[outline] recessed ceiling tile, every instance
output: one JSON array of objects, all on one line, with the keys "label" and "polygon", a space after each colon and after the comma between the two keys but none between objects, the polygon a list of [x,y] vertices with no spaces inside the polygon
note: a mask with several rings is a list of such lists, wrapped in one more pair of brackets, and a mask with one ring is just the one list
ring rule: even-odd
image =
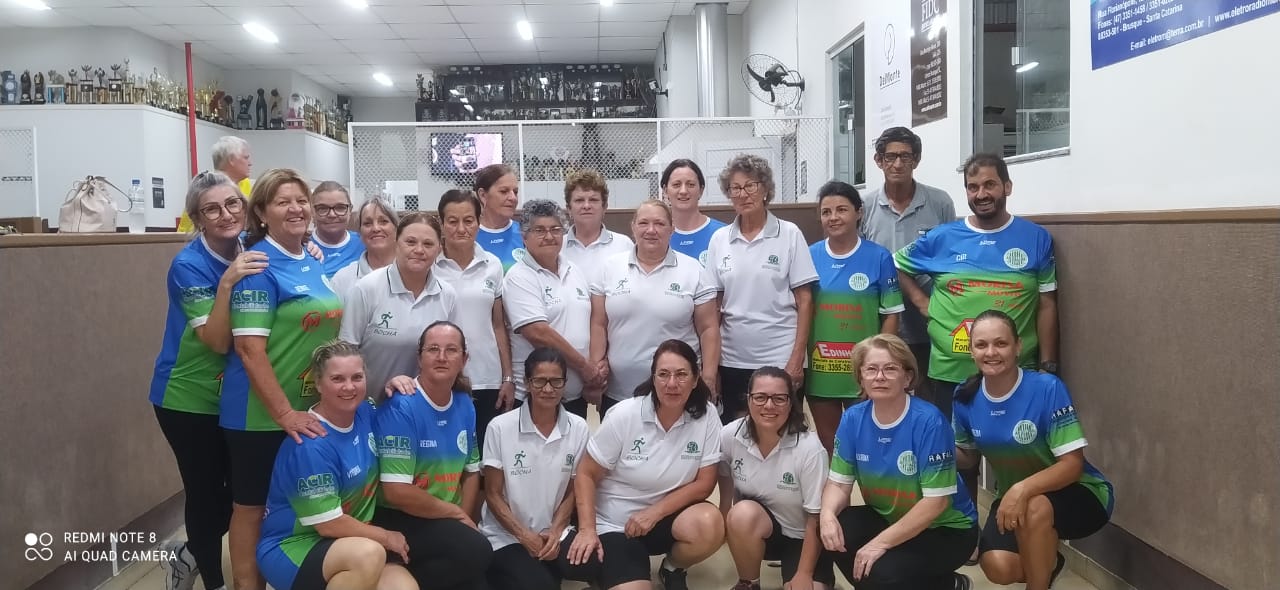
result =
[{"label": "recessed ceiling tile", "polygon": [[596,37],[599,29],[599,22],[569,22],[547,23],[532,23],[535,30],[535,38],[568,37]]},{"label": "recessed ceiling tile", "polygon": [[228,40],[227,41],[243,40],[246,45],[253,47],[259,46],[270,47],[270,45],[253,37],[239,25],[229,24],[201,25],[197,24],[174,25],[174,28],[186,36],[185,40],[192,41]]},{"label": "recessed ceiling tile", "polygon": [[398,38],[387,24],[358,24],[336,25],[320,25],[321,29],[336,39],[344,40],[351,39],[394,39]]},{"label": "recessed ceiling tile", "polygon": [[616,4],[601,11],[600,20],[607,22],[637,22],[667,20],[672,14],[673,2],[656,2],[643,4]]},{"label": "recessed ceiling tile", "polygon": [[464,37],[463,29],[457,24],[453,23],[390,23],[390,27],[400,37],[407,40],[420,39],[451,38],[460,38]]},{"label": "recessed ceiling tile", "polygon": [[15,6],[6,11],[4,7],[0,7],[0,17],[6,26],[33,27],[68,27],[83,26],[89,23],[70,15],[74,13],[73,9],[35,11]]},{"label": "recessed ceiling tile", "polygon": [[576,64],[587,64],[597,62],[599,58],[597,51],[561,52],[558,51],[554,52],[539,52],[540,63],[548,63],[555,64],[559,63]]},{"label": "recessed ceiling tile", "polygon": [[599,33],[601,37],[610,36],[661,36],[666,30],[668,21],[627,22],[599,22]]},{"label": "recessed ceiling tile", "polygon": [[216,9],[235,23],[258,22],[270,27],[275,27],[282,25],[308,24],[311,22],[294,8],[281,6],[246,6],[242,7],[229,6]]},{"label": "recessed ceiling tile", "polygon": [[405,41],[414,52],[446,51],[470,51],[474,49],[471,41],[464,38],[430,38],[426,39],[406,39]]},{"label": "recessed ceiling tile", "polygon": [[412,50],[403,40],[397,39],[349,39],[347,40],[342,40],[341,44],[351,51],[359,53],[364,52],[383,52],[387,53],[408,52]]},{"label": "recessed ceiling tile", "polygon": [[555,22],[594,22],[600,17],[600,7],[596,5],[590,5],[567,8],[563,6],[543,5],[531,5],[525,5],[525,12],[530,23]]},{"label": "recessed ceiling tile", "polygon": [[606,50],[654,50],[660,43],[660,38],[654,37],[605,37],[601,36],[599,43],[599,49],[603,51]]},{"label": "recessed ceiling tile", "polygon": [[485,65],[524,64],[538,63],[538,57],[537,53],[533,52],[526,53],[522,52],[480,52],[480,56]]},{"label": "recessed ceiling tile", "polygon": [[407,66],[420,64],[421,60],[416,53],[410,52],[404,52],[402,53],[356,53],[367,63],[376,66]]},{"label": "recessed ceiling tile", "polygon": [[379,16],[370,10],[359,10],[338,2],[314,3],[294,8],[312,22],[319,25],[348,24],[374,24],[383,22]]},{"label": "recessed ceiling tile", "polygon": [[149,15],[164,24],[179,25],[201,25],[238,24],[214,8],[206,6],[196,7],[152,6],[145,9]]},{"label": "recessed ceiling tile", "polygon": [[599,48],[599,40],[595,37],[589,37],[585,38],[539,38],[535,39],[539,52],[572,51],[593,51]]},{"label": "recessed ceiling tile", "polygon": [[526,18],[523,6],[518,4],[508,4],[493,6],[455,6],[450,8],[456,22],[461,23],[513,23]]},{"label": "recessed ceiling tile", "polygon": [[162,22],[149,15],[146,11],[131,7],[80,7],[78,8],[56,11],[63,15],[72,17],[92,26],[124,26],[131,27],[137,25],[158,25]]},{"label": "recessed ceiling tile", "polygon": [[[486,24],[466,23],[460,25],[467,37],[472,38],[508,38],[520,41],[526,43],[531,43],[520,38],[514,22],[504,22],[502,23],[490,23]],[[538,35],[539,25],[535,24],[532,26],[535,39]]]},{"label": "recessed ceiling tile", "polygon": [[169,25],[135,25],[131,27],[138,32],[153,38],[163,41],[183,41],[188,40],[188,35]]},{"label": "recessed ceiling tile", "polygon": [[635,50],[619,51],[601,50],[599,53],[599,58],[602,63],[640,63],[651,64],[656,56],[656,50]]},{"label": "recessed ceiling tile", "polygon": [[450,8],[445,6],[374,6],[369,9],[387,23],[449,23],[454,22]]},{"label": "recessed ceiling tile", "polygon": [[471,46],[475,51],[482,52],[494,52],[499,51],[511,53],[518,53],[527,51],[531,53],[536,52],[536,46],[531,42],[527,42],[519,39],[501,38],[474,38],[469,41]]},{"label": "recessed ceiling tile", "polygon": [[437,67],[453,65],[479,65],[481,61],[477,53],[473,51],[469,52],[464,52],[454,51],[452,52],[425,52],[419,53],[419,57],[421,57],[425,66],[432,66]]},{"label": "recessed ceiling tile", "polygon": [[295,25],[286,25],[272,26],[272,29],[283,42],[292,40],[303,41],[314,41],[319,40],[332,41],[333,37],[313,24],[299,24]]},{"label": "recessed ceiling tile", "polygon": [[342,65],[361,65],[364,63],[362,59],[354,53],[346,52],[333,52],[329,53],[311,52],[310,53],[296,54],[294,60],[299,65],[339,66]]}]

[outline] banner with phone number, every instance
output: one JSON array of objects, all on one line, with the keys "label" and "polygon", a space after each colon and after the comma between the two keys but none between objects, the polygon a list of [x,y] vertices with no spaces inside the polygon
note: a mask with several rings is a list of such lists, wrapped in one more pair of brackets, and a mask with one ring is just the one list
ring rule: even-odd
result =
[{"label": "banner with phone number", "polygon": [[1135,57],[1162,49],[1280,11],[1280,0],[1090,0],[1092,65],[1095,70]]}]

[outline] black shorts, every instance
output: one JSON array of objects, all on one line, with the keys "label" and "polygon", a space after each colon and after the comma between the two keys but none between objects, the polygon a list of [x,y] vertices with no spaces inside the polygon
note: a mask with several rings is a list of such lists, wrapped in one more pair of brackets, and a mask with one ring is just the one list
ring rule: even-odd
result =
[{"label": "black shorts", "polygon": [[[804,539],[798,539],[785,536],[778,521],[771,511],[761,504],[762,508],[769,517],[773,527],[770,535],[765,541],[765,560],[777,560],[781,562],[781,573],[784,584],[788,582],[793,578],[797,571],[803,548]],[[819,546],[820,553],[818,560],[814,567],[813,580],[824,584],[829,587],[834,587],[835,583],[834,569],[831,552],[826,551]]]},{"label": "black shorts", "polygon": [[223,428],[223,432],[227,445],[230,459],[232,502],[245,506],[265,506],[276,456],[287,435],[282,431],[243,431]]},{"label": "black shorts", "polygon": [[307,554],[299,567],[292,586],[289,590],[309,590],[326,587],[327,583],[323,574],[323,564],[327,553],[336,540],[332,538],[322,538]]},{"label": "black shorts", "polygon": [[[637,538],[628,538],[624,532],[611,532],[598,535],[606,558],[602,564],[595,564],[597,558],[593,555],[586,564],[570,566],[564,556],[576,533],[572,533],[562,544],[561,568],[566,578],[585,581],[596,581],[600,588],[610,588],[628,582],[651,579],[649,556],[668,554],[675,542],[672,530],[674,521],[688,506],[657,522],[647,535]],[[596,576],[597,580],[583,579]]]},{"label": "black shorts", "polygon": [[[1052,506],[1054,514],[1054,525],[1060,539],[1070,540],[1083,538],[1092,535],[1102,528],[1110,520],[1106,508],[1088,488],[1078,482],[1061,489],[1044,494]],[[1018,553],[1018,546],[1015,533],[1011,531],[1000,533],[995,519],[1002,499],[997,499],[991,505],[987,520],[982,530],[978,549],[982,554],[993,549]]]}]

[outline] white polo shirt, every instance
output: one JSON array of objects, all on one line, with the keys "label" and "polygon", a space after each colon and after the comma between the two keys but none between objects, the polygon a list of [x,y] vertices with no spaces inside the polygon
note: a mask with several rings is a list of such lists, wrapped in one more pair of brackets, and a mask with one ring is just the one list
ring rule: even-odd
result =
[{"label": "white polo shirt", "polygon": [[369,264],[367,258],[367,253],[363,253],[354,264],[349,264],[338,271],[330,280],[331,288],[342,302],[345,304],[348,292],[357,281],[374,270]]},{"label": "white polo shirt", "polygon": [[684,412],[668,432],[658,423],[652,395],[622,400],[609,411],[586,447],[590,456],[609,472],[598,484],[596,496],[597,534],[622,531],[632,514],[656,502],[678,487],[694,481],[699,469],[720,462],[720,423],[715,406],[709,403],[702,418],[694,419]]},{"label": "white polo shirt", "polygon": [[502,295],[503,270],[500,260],[494,255],[480,248],[475,248],[475,253],[467,268],[463,269],[453,260],[442,255],[437,258],[431,274],[443,283],[452,286],[457,295],[457,312],[455,321],[465,334],[469,356],[465,371],[475,390],[490,390],[500,388],[503,377],[497,342],[492,323],[492,306]]},{"label": "white polo shirt", "polygon": [[[561,408],[558,412],[556,424],[550,434],[544,437],[533,424],[529,405],[525,404],[516,411],[503,413],[490,422],[486,431],[482,466],[502,470],[505,498],[516,520],[535,532],[541,532],[550,527],[553,515],[563,498],[575,474],[590,433],[585,420]],[[483,506],[480,530],[490,541],[494,551],[519,541],[494,517],[487,503]]]},{"label": "white polo shirt", "polygon": [[[532,255],[526,255],[508,270],[503,282],[503,304],[511,330],[512,360],[516,375],[516,397],[521,400],[525,399],[526,389],[523,382],[523,363],[533,349],[533,345],[516,331],[529,324],[544,321],[583,356],[589,355],[590,326],[590,306],[589,283],[587,275],[562,256],[559,260],[559,275],[539,266]],[[583,386],[581,376],[571,369],[567,372],[567,382],[564,394],[565,402],[580,399]]]},{"label": "white polo shirt", "polygon": [[762,456],[757,444],[749,438],[746,426],[747,417],[742,417],[724,426],[721,432],[721,445],[722,455],[718,472],[723,476],[731,476],[734,484],[735,499],[751,499],[761,503],[777,520],[785,537],[804,539],[807,515],[820,513],[822,494],[827,479],[828,465],[826,451],[813,431],[784,436],[766,458]]},{"label": "white polo shirt", "polygon": [[387,380],[397,375],[416,376],[419,371],[417,343],[426,327],[436,320],[454,320],[456,316],[457,295],[451,286],[440,283],[432,272],[422,293],[417,298],[404,286],[396,264],[372,271],[359,280],[348,292],[339,333],[340,338],[358,345],[364,359],[368,396],[381,400]]},{"label": "white polo shirt", "polygon": [[700,345],[693,321],[694,307],[715,300],[716,290],[705,280],[703,266],[691,257],[669,250],[664,262],[650,273],[646,273],[638,263],[634,248],[629,251],[615,254],[606,259],[591,283],[591,295],[603,296],[608,320],[608,356],[610,372],[607,396],[618,401],[632,397],[633,389],[648,378],[653,354],[659,344],[668,339],[679,339],[691,345],[696,352],[700,351]]},{"label": "white polo shirt", "polygon": [[722,293],[721,312],[722,366],[753,370],[765,365],[785,366],[791,354],[798,322],[795,299],[792,289],[814,282],[818,277],[807,245],[797,226],[768,212],[765,225],[753,240],[747,241],[741,233],[738,220],[716,231],[710,241],[706,266],[710,282]]},{"label": "white polo shirt", "polygon": [[588,246],[577,239],[575,228],[571,227],[565,236],[561,253],[562,258],[572,261],[579,269],[583,269],[588,277],[595,277],[604,264],[605,260],[616,254],[634,250],[635,246],[633,241],[625,235],[603,228],[597,240]]}]

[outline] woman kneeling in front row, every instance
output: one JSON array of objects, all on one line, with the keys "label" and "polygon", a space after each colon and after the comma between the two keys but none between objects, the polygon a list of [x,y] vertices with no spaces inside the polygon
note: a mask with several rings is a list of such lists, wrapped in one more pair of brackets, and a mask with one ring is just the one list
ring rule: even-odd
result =
[{"label": "woman kneeling in front row", "polygon": [[[827,549],[838,553],[833,559],[843,575],[861,590],[966,590],[972,586],[967,576],[953,572],[966,562],[978,540],[977,515],[963,483],[957,480],[952,429],[936,406],[915,400],[906,393],[919,376],[911,349],[897,336],[880,334],[859,342],[852,353],[851,367],[869,403],[859,403],[845,412],[837,429],[829,478],[823,497],[820,520],[821,539]],[[853,482],[858,482],[865,506],[849,507]]]},{"label": "woman kneeling in front row", "polygon": [[368,524],[374,513],[374,498],[379,474],[373,428],[374,406],[367,404],[363,361],[355,344],[334,340],[313,352],[311,367],[320,401],[308,411],[328,429],[326,437],[302,438],[300,444],[286,437],[276,457],[257,556],[261,572],[274,589],[286,590],[310,590],[324,588],[371,590],[417,590],[418,586],[403,565],[409,551],[404,535]]},{"label": "woman kneeling in front row", "polygon": [[740,580],[731,590],[760,590],[759,578],[762,559],[780,559],[784,584],[787,590],[834,589],[834,572],[830,554],[824,552],[818,533],[817,516],[827,475],[827,454],[817,435],[810,431],[805,421],[801,399],[788,373],[778,367],[766,366],[754,371],[747,383],[747,416],[729,423],[722,430],[720,476],[721,509],[725,516],[729,547]]}]

